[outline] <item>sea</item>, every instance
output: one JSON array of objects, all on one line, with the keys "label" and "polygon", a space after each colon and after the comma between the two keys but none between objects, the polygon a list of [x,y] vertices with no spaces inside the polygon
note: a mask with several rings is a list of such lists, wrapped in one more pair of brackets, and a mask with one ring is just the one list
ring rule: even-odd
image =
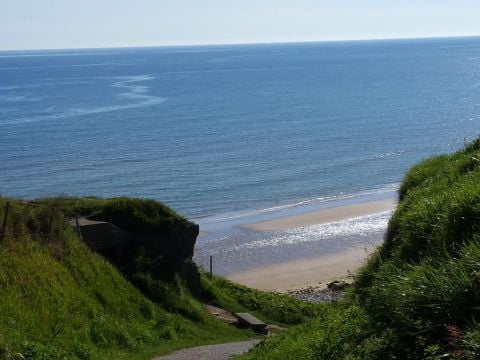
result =
[{"label": "sea", "polygon": [[[272,240],[294,245],[304,255],[316,253],[306,245],[328,233],[325,229],[311,236],[312,228],[293,234],[237,234],[234,230],[242,217],[265,216],[287,209],[291,211],[355,199],[371,200],[394,195],[408,167],[429,156],[454,151],[480,135],[480,37],[236,45],[21,51],[0,51],[0,195],[33,198],[61,195],[126,196],[158,199],[197,223],[213,236],[203,236],[203,256],[231,251],[230,260],[219,266],[219,273],[237,270],[231,260],[239,256],[238,246],[256,243],[255,254],[265,247],[264,260],[271,256]],[[384,214],[375,219],[365,219],[361,223],[384,229],[389,217]],[[249,246],[241,264],[252,266]],[[281,250],[278,260],[283,261],[294,252]],[[353,228],[343,223],[342,232]]]}]

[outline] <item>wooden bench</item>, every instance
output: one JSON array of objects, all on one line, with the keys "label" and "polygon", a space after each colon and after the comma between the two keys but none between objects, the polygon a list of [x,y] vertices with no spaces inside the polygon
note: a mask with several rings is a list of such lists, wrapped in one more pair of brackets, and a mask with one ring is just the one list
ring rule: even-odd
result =
[{"label": "wooden bench", "polygon": [[248,313],[236,313],[234,314],[237,319],[237,323],[239,327],[246,328],[252,328],[256,333],[263,334],[268,334],[267,324]]}]

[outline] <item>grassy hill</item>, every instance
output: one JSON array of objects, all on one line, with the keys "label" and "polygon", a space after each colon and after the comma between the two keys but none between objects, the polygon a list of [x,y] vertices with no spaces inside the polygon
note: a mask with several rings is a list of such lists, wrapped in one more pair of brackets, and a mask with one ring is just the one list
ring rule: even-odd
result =
[{"label": "grassy hill", "polygon": [[[215,277],[211,280],[188,265],[191,241],[195,234],[195,226],[162,204],[150,200],[132,199],[60,198],[39,200],[34,202],[0,198],[0,222],[3,218],[6,201],[11,203],[7,235],[0,238],[0,359],[147,359],[152,355],[187,346],[244,339],[254,334],[228,326],[208,314],[202,304],[210,303],[232,311],[249,311],[266,321],[281,324],[299,324],[259,346],[243,358],[250,359],[473,359],[480,357],[480,139],[454,154],[431,158],[414,167],[407,173],[399,193],[400,203],[389,224],[385,242],[356,278],[354,286],[344,301],[338,304],[311,305],[281,295],[252,290]],[[103,256],[87,247],[67,221],[73,214],[111,222],[129,233],[127,257],[111,257],[104,249]],[[188,280],[189,274],[199,275],[198,284]],[[170,255],[180,255],[173,262]]]},{"label": "grassy hill", "polygon": [[457,153],[430,158],[413,167],[406,175],[399,192],[400,203],[389,224],[384,244],[377,252],[356,278],[354,286],[344,302],[334,305],[325,305],[319,317],[306,324],[293,328],[245,356],[246,359],[452,359],[480,359],[480,140],[476,140]]},{"label": "grassy hill", "polygon": [[[170,268],[171,262],[163,260],[162,251],[173,248],[164,244],[175,238],[177,232],[192,226],[186,220],[162,204],[150,200],[130,199],[60,198],[39,200],[34,202],[0,198],[0,222],[4,216],[6,201],[10,202],[7,237],[0,237],[0,359],[149,359],[151,355],[189,346],[246,339],[255,335],[248,330],[240,330],[227,325],[213,317],[203,308],[203,303],[216,304],[233,311],[253,311],[263,319],[283,324],[298,323],[317,313],[317,308],[283,296],[251,290],[231,283],[219,278],[209,279],[202,274],[199,288],[193,294],[187,280]],[[130,248],[128,267],[116,266],[102,256],[88,248],[79,238],[74,228],[66,221],[74,214],[109,220],[122,226],[132,234],[133,244]],[[276,311],[280,307],[285,310]]]}]

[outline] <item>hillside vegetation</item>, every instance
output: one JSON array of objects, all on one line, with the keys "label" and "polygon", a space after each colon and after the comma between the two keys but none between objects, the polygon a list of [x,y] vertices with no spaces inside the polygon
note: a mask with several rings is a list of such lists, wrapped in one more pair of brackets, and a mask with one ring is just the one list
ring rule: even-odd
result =
[{"label": "hillside vegetation", "polygon": [[[62,198],[28,201],[0,198],[0,222],[4,216],[6,201],[10,202],[7,236],[0,238],[0,359],[148,359],[153,355],[188,346],[245,339],[254,336],[252,332],[227,325],[207,313],[202,304],[209,303],[220,305],[230,310],[241,311],[257,310],[256,314],[263,319],[282,324],[298,323],[317,313],[316,306],[306,306],[290,298],[240,287],[218,278],[209,279],[202,274],[199,287],[193,291],[180,273],[173,274],[161,252],[165,247],[160,243],[168,241],[181,226],[192,226],[187,221],[162,204],[150,200],[128,199]],[[79,238],[74,228],[67,221],[73,214],[108,220],[120,225],[131,232],[134,242],[128,266],[124,268],[116,266],[88,248]],[[281,305],[285,310],[278,312],[274,309]]]},{"label": "hillside vegetation", "polygon": [[346,300],[339,304],[325,306],[318,317],[310,322],[291,329],[271,341],[265,343],[247,355],[246,359],[473,359],[480,357],[480,138],[455,154],[434,157],[414,166],[406,175],[399,192],[400,203],[390,221],[384,243],[356,278],[354,285]]},{"label": "hillside vegetation", "polygon": [[[152,355],[188,346],[245,339],[253,336],[252,332],[228,326],[210,315],[202,305],[208,303],[233,311],[248,311],[268,322],[295,326],[259,346],[243,357],[249,359],[474,359],[480,357],[480,139],[454,154],[439,156],[423,161],[408,172],[399,191],[400,203],[390,222],[384,243],[357,276],[353,287],[342,303],[314,305],[276,294],[252,290],[217,277],[209,279],[190,260],[198,227],[160,203],[150,200],[134,199],[60,198],[25,201],[0,197],[0,222],[4,216],[6,201],[10,202],[6,236],[0,236],[0,359],[148,359]],[[93,251],[83,242],[68,221],[74,215],[110,222],[128,234],[123,245],[114,241]],[[112,255],[120,249],[121,256]]]},{"label": "hillside vegetation", "polygon": [[[0,243],[0,358],[53,359],[76,359],[147,358],[149,353],[159,352],[200,342],[210,342],[249,336],[226,326],[207,315],[197,301],[187,294],[181,295],[179,289],[182,284],[174,285],[171,296],[175,296],[179,307],[189,307],[191,313],[196,315],[196,321],[187,318],[175,309],[171,309],[152,302],[123,277],[116,268],[100,256],[89,250],[77,237],[73,228],[66,223],[64,217],[58,212],[50,230],[51,207],[40,204],[34,206],[18,201],[11,201],[9,221],[9,235]],[[3,212],[5,202],[3,198],[0,204]]]}]

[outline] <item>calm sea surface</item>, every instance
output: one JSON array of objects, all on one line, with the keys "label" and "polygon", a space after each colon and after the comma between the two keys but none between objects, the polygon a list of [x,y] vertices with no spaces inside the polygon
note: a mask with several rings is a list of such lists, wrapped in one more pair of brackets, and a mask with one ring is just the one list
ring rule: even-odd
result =
[{"label": "calm sea surface", "polygon": [[163,201],[181,213],[195,218],[265,208],[302,201],[392,188],[400,181],[410,165],[430,155],[455,150],[480,134],[480,38],[447,39],[188,47],[12,52],[0,52],[0,194],[31,198],[58,194],[149,197]]}]

